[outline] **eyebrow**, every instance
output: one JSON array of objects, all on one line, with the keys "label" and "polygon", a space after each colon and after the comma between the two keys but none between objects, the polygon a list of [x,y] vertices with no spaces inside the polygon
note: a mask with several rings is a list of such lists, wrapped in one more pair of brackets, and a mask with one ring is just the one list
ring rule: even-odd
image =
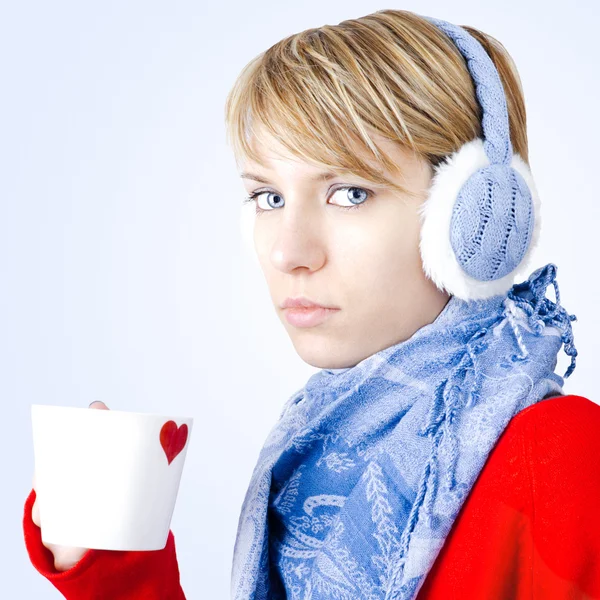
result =
[{"label": "eyebrow", "polygon": [[[310,177],[310,181],[326,181],[330,179],[334,178],[338,176],[338,174],[332,172],[327,171],[323,172],[320,172]],[[268,183],[270,182],[259,175],[247,172],[243,172],[240,174],[240,178],[251,179],[261,183]]]}]

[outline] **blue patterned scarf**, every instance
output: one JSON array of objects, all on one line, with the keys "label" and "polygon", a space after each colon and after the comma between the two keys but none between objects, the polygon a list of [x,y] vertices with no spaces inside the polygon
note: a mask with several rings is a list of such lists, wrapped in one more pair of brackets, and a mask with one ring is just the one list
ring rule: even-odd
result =
[{"label": "blue patterned scarf", "polygon": [[[548,396],[562,394],[563,378],[554,373],[561,345],[572,361],[564,376],[569,377],[576,365],[571,322],[577,319],[561,307],[555,265],[549,264],[533,272],[525,282],[513,285],[507,294],[468,302],[453,296],[435,320],[416,331],[410,338],[378,352],[347,369],[324,369],[311,376],[304,387],[289,398],[261,450],[240,513],[231,574],[232,600],[414,599],[445,540],[462,505],[500,435],[516,413]],[[549,283],[554,284],[556,304],[544,296]]]}]

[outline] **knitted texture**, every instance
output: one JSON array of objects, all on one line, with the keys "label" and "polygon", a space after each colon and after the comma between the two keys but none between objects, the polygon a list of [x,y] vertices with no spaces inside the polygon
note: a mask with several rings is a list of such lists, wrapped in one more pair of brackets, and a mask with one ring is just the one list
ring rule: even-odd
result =
[{"label": "knitted texture", "polygon": [[[418,208],[421,219],[420,240],[420,250],[424,272],[441,290],[465,300],[479,299],[506,293],[514,283],[516,275],[527,276],[533,252],[537,245],[541,228],[541,205],[533,178],[527,165],[518,154],[514,154],[511,165],[527,183],[527,187],[532,195],[535,217],[524,223],[528,213],[520,214],[518,208],[525,205],[516,203],[516,213],[499,211],[496,199],[486,199],[483,181],[480,197],[472,196],[471,207],[479,202],[482,207],[474,210],[475,216],[461,201],[461,191],[467,179],[473,180],[478,177],[479,170],[489,165],[489,159],[485,153],[483,140],[476,137],[438,165],[426,199]],[[463,242],[462,247],[475,252],[481,251],[480,238],[485,237],[489,241],[491,232],[508,230],[513,220],[516,224],[511,232],[520,231],[532,226],[530,242],[527,248],[516,244],[517,238],[512,238],[513,243],[505,246],[499,240],[497,250],[500,260],[504,255],[513,265],[518,260],[511,253],[515,247],[520,255],[525,252],[516,271],[494,280],[478,280],[465,273],[463,266],[457,259],[457,253],[462,251],[451,243],[459,237]],[[490,250],[490,262],[483,261],[484,265],[494,266],[494,252]],[[457,227],[457,214],[462,218]],[[486,204],[491,214],[485,214]],[[460,198],[453,205],[452,198]],[[471,245],[472,238],[476,243]]]},{"label": "knitted texture", "polygon": [[[424,17],[450,37],[463,56],[474,83],[477,98],[482,110],[483,147],[490,163],[482,167],[473,167],[456,196],[449,191],[447,201],[454,203],[449,233],[450,241],[456,260],[464,272],[470,277],[479,281],[492,281],[502,278],[515,271],[524,258],[533,238],[535,218],[533,197],[525,178],[512,166],[513,152],[510,135],[507,105],[501,80],[493,62],[481,44],[464,29],[451,23],[430,17]],[[498,291],[490,287],[490,295]]]}]

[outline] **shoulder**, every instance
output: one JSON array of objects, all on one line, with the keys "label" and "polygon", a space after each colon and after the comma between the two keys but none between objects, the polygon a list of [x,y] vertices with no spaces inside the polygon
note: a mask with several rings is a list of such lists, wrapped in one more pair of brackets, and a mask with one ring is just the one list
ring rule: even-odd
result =
[{"label": "shoulder", "polygon": [[519,433],[523,469],[527,480],[530,498],[531,538],[537,581],[545,593],[562,585],[565,591],[560,597],[600,597],[600,568],[592,568],[600,555],[600,515],[598,508],[600,501],[600,405],[586,397],[578,395],[566,395],[542,400],[517,414],[510,425]]},{"label": "shoulder", "polygon": [[544,399],[517,413],[508,424],[507,429],[522,439],[524,448],[529,449],[532,459],[536,455],[545,459],[544,464],[551,458],[557,463],[562,461],[576,467],[574,460],[592,461],[600,465],[600,405],[585,396],[570,394]]},{"label": "shoulder", "polygon": [[553,496],[563,503],[563,509],[570,507],[574,509],[593,508],[590,502],[597,504],[600,500],[600,406],[587,397],[572,394],[545,399],[527,408],[514,416],[510,425],[519,437],[523,458],[533,493],[543,498]]},{"label": "shoulder", "polygon": [[543,399],[514,415],[492,449],[481,473],[481,485],[488,493],[501,494],[505,501],[533,510],[532,501],[539,506],[540,501],[546,511],[551,509],[580,511],[591,507],[590,503],[600,504],[600,406],[587,397],[572,394]]},{"label": "shoulder", "polygon": [[600,423],[600,405],[587,397],[575,394],[568,394],[549,397],[543,399],[517,413],[513,420],[539,419],[539,417],[550,418],[573,419],[578,422],[582,416],[591,417],[597,424]]},{"label": "shoulder", "polygon": [[424,586],[433,597],[438,597],[485,598],[600,598],[600,570],[597,566],[600,550],[600,406],[588,398],[576,394],[543,399],[514,415],[498,439],[465,502]]},{"label": "shoulder", "polygon": [[490,463],[506,465],[508,460],[513,469],[516,455],[527,463],[528,468],[525,474],[530,474],[532,469],[540,471],[546,468],[582,468],[584,464],[600,466],[600,405],[588,398],[580,395],[571,394],[545,398],[522,410],[513,416],[500,436],[490,455]]}]

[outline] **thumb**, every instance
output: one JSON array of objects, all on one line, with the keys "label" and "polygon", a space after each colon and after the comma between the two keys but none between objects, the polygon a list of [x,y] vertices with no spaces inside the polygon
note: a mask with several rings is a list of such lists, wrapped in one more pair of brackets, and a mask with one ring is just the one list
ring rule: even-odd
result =
[{"label": "thumb", "polygon": [[93,401],[89,406],[88,408],[90,408],[102,410],[109,410],[109,408],[101,401]]}]

